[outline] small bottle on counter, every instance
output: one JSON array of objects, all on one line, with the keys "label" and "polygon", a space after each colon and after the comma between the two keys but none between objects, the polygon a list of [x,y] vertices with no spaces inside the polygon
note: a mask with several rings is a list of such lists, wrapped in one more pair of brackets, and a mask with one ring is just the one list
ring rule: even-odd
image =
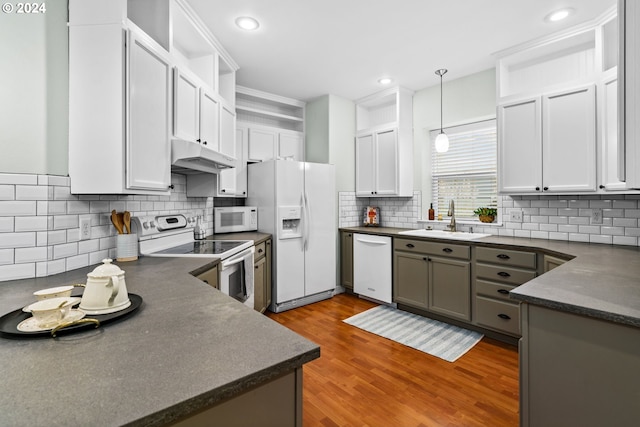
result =
[{"label": "small bottle on counter", "polygon": [[196,224],[194,228],[194,239],[199,240],[201,240],[205,238],[206,231],[201,222],[201,216],[197,216]]},{"label": "small bottle on counter", "polygon": [[433,208],[433,203],[431,203],[428,212],[428,219],[430,220],[434,220],[435,216],[435,212]]}]

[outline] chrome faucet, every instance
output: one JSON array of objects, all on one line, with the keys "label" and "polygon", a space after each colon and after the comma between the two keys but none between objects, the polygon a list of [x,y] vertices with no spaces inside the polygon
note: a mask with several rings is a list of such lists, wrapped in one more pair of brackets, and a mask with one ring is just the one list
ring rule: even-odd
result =
[{"label": "chrome faucet", "polygon": [[447,215],[451,217],[450,223],[451,224],[447,225],[448,230],[446,231],[456,232],[457,230],[455,218],[455,208],[454,199],[450,200],[449,207]]}]

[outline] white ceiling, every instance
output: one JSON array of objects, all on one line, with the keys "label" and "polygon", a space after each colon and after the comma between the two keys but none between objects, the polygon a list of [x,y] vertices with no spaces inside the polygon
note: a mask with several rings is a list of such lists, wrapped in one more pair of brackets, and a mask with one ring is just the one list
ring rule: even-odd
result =
[{"label": "white ceiling", "polygon": [[[590,20],[615,4],[616,0],[368,0],[187,0],[238,64],[237,84],[305,101],[330,93],[352,100],[384,89],[376,82],[381,76],[391,76],[397,84],[413,90],[419,90],[439,83],[439,77],[434,74],[436,69],[447,68],[446,81],[495,67],[494,53],[517,44]],[[574,8],[576,12],[562,23],[546,23],[543,18],[550,12],[566,5]],[[242,32],[233,23],[237,17],[246,15],[256,17],[262,26],[254,32]]]}]

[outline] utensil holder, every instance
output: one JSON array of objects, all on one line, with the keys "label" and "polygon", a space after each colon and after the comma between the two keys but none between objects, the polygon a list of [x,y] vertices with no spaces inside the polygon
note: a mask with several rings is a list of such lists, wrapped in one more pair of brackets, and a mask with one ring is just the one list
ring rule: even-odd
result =
[{"label": "utensil holder", "polygon": [[116,237],[116,260],[120,262],[133,261],[138,260],[138,241],[137,234],[118,234]]}]

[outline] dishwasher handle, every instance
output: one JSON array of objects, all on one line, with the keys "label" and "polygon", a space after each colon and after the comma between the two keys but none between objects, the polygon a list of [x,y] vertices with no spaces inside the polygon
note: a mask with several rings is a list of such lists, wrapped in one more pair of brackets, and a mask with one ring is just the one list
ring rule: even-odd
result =
[{"label": "dishwasher handle", "polygon": [[382,241],[371,240],[359,238],[355,238],[358,242],[374,244],[379,245],[384,245],[388,244],[388,242]]}]

